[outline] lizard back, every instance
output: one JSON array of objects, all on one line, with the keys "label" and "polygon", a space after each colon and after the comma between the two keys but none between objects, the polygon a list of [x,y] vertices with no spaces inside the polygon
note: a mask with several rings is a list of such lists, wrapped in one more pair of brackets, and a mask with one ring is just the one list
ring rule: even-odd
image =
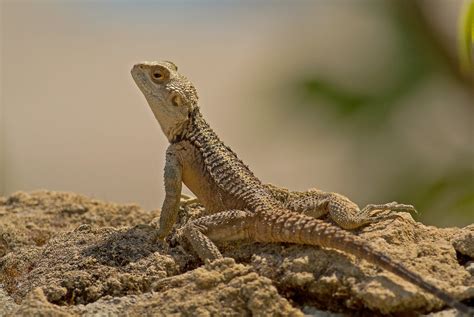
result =
[{"label": "lizard back", "polygon": [[[266,210],[283,207],[280,202],[275,199],[264,186],[260,180],[256,177],[246,164],[243,163],[231,149],[223,143],[204,119],[197,108],[191,115],[187,131],[183,137],[183,140],[187,140],[195,147],[202,157],[202,173],[207,173],[213,182],[225,193],[236,201],[243,202],[246,208],[251,211]],[[241,204],[236,202],[235,209]]]}]

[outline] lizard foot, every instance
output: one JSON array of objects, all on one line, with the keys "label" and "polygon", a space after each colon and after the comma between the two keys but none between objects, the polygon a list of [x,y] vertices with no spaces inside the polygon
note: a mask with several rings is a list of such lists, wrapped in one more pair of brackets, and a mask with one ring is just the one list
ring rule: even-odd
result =
[{"label": "lizard foot", "polygon": [[161,230],[159,222],[160,222],[160,217],[154,217],[149,223],[149,224],[154,230],[154,238],[156,242],[164,242],[165,239],[168,234],[168,232],[163,232],[165,231]]},{"label": "lizard foot", "polygon": [[197,203],[199,203],[199,199],[195,197],[192,197],[185,194],[181,194],[181,196],[180,205],[186,208],[187,207],[190,205]]},{"label": "lizard foot", "polygon": [[416,209],[412,205],[402,204],[395,202],[391,202],[384,204],[370,204],[363,208],[360,213],[360,216],[366,219],[367,223],[372,223],[377,222],[388,219],[396,218],[405,219],[397,212],[406,212],[410,213],[412,212],[417,213]]}]

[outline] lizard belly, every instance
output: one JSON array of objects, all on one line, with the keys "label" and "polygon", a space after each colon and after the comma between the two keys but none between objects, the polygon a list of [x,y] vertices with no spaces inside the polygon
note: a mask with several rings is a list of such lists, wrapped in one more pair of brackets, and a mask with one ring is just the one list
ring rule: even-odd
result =
[{"label": "lizard belly", "polygon": [[203,159],[199,152],[188,142],[183,142],[182,150],[180,150],[180,159],[183,169],[182,179],[184,184],[192,191],[204,206],[208,214],[234,209],[244,209],[245,205],[234,197],[231,196],[219,187],[205,168]]}]

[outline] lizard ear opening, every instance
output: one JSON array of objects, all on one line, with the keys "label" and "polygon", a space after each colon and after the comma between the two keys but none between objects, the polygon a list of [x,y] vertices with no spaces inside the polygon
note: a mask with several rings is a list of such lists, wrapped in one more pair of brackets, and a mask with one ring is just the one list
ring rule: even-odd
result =
[{"label": "lizard ear opening", "polygon": [[171,101],[174,106],[178,107],[182,105],[182,100],[179,94],[175,94],[171,97]]}]

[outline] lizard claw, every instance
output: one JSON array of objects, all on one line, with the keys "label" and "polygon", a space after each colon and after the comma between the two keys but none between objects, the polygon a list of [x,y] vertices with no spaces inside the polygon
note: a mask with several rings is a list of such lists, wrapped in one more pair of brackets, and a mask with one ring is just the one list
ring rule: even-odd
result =
[{"label": "lizard claw", "polygon": [[368,223],[372,223],[380,221],[387,219],[396,218],[404,219],[402,215],[397,212],[406,212],[410,213],[412,212],[417,213],[416,209],[411,205],[397,203],[396,201],[384,204],[370,204],[365,207],[361,210],[361,215],[366,218]]},{"label": "lizard claw", "polygon": [[198,198],[189,196],[185,194],[181,194],[181,198],[180,203],[181,206],[186,206],[184,207],[191,205],[191,204],[199,202]]},{"label": "lizard claw", "polygon": [[156,234],[156,240],[159,241],[164,241],[168,234],[159,228],[158,227]]},{"label": "lizard claw", "polygon": [[363,208],[361,212],[364,213],[369,213],[374,211],[378,213],[386,211],[401,212],[409,212],[409,213],[413,212],[417,214],[418,213],[414,206],[405,204],[401,204],[394,201],[389,203],[383,204],[370,204]]},{"label": "lizard claw", "polygon": [[157,218],[152,219],[149,224],[152,228],[154,228],[155,233],[154,234],[156,243],[157,242],[159,241],[164,242],[167,235],[167,233],[163,231],[160,227],[159,222],[160,218],[159,217],[155,217]]},{"label": "lizard claw", "polygon": [[181,194],[180,207],[184,209],[188,214],[189,212],[189,210],[190,206],[199,202],[198,198],[189,196],[184,194]]}]

